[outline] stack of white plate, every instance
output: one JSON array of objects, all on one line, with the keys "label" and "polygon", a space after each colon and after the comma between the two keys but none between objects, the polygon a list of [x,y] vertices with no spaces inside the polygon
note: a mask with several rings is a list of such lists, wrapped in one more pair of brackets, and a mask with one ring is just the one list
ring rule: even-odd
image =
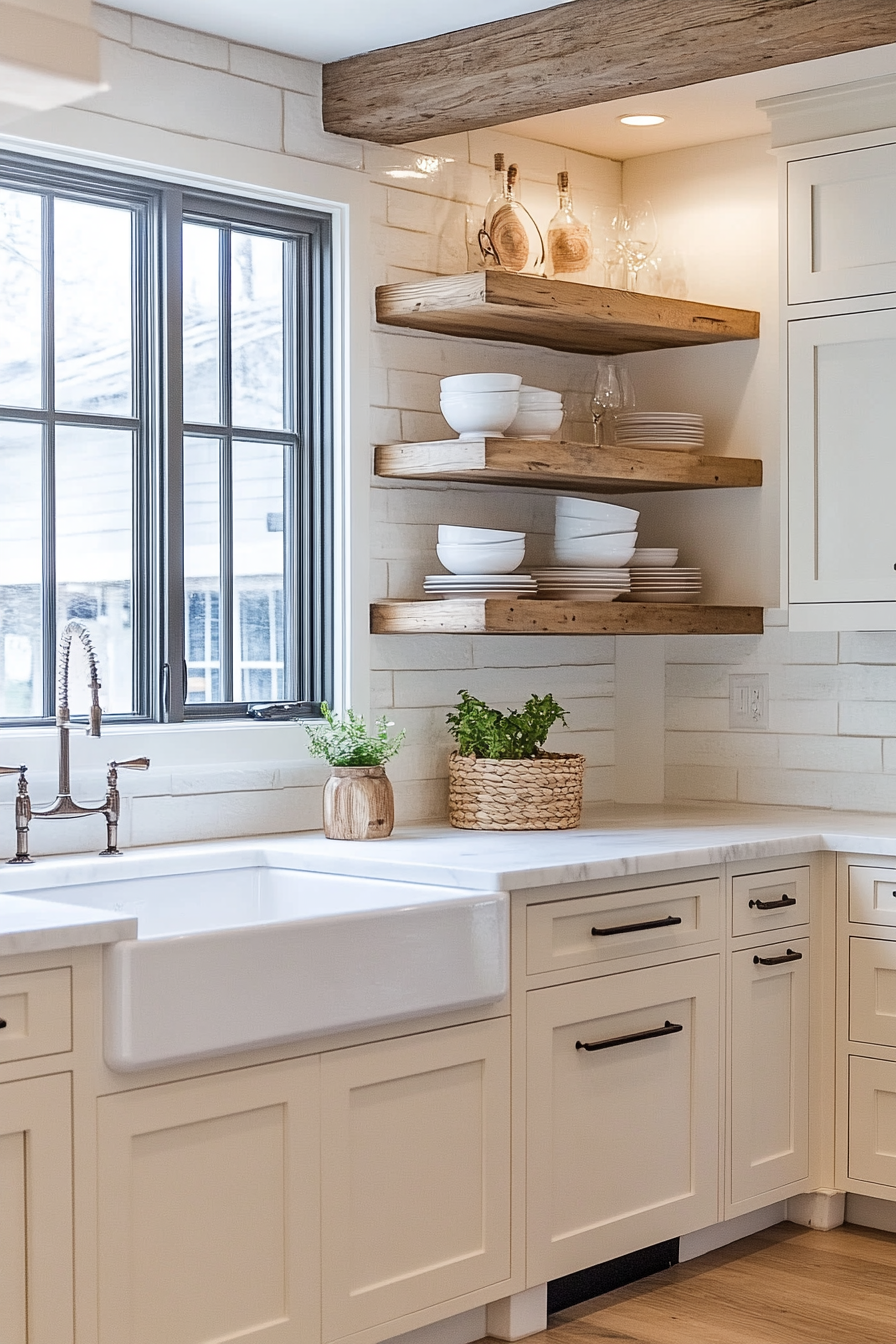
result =
[{"label": "stack of white plate", "polygon": [[694,567],[658,566],[654,567],[636,567],[631,574],[631,585],[627,600],[649,602],[696,602],[702,590],[702,580],[701,569]]},{"label": "stack of white plate", "polygon": [[553,568],[533,569],[532,574],[537,583],[537,597],[560,600],[611,601],[630,590],[631,582],[628,568],[584,568]]},{"label": "stack of white plate", "polygon": [[616,444],[621,447],[636,447],[697,452],[704,447],[704,423],[702,415],[693,413],[622,411],[615,416],[615,432]]},{"label": "stack of white plate", "polygon": [[454,575],[441,574],[426,576],[424,580],[424,590],[427,595],[444,598],[479,597],[497,597],[512,598],[536,595],[536,580],[528,574]]}]

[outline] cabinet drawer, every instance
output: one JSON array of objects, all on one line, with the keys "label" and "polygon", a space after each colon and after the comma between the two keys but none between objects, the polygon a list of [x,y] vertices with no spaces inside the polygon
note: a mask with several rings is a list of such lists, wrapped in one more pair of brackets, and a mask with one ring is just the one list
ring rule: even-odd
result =
[{"label": "cabinet drawer", "polygon": [[806,866],[756,874],[735,876],[733,882],[732,932],[734,936],[741,936],[772,929],[793,927],[809,922],[810,868]]},{"label": "cabinet drawer", "polygon": [[880,1045],[896,1047],[896,942],[879,939],[850,937],[849,980],[849,1039]]},{"label": "cabinet drawer", "polygon": [[850,865],[848,882],[849,894],[849,917],[851,922],[896,926],[896,868],[890,868]]},{"label": "cabinet drawer", "polygon": [[788,296],[791,304],[885,293],[896,290],[896,234],[891,227],[896,208],[896,144],[870,147],[792,162],[788,168]]},{"label": "cabinet drawer", "polygon": [[896,1062],[852,1056],[849,1061],[849,1111],[848,1174],[850,1178],[896,1188]]},{"label": "cabinet drawer", "polygon": [[71,1004],[71,968],[64,968],[0,976],[0,1020],[4,1024],[0,1029],[0,1064],[45,1055],[70,1051],[72,1047]]},{"label": "cabinet drawer", "polygon": [[717,940],[720,930],[720,884],[717,878],[701,880],[530,906],[527,913],[527,969],[529,974],[599,963],[617,958]]}]

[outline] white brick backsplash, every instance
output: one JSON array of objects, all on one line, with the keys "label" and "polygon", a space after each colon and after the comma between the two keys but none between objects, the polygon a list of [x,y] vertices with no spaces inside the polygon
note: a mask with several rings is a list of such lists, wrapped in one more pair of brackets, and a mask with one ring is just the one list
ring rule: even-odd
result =
[{"label": "white brick backsplash", "polygon": [[613,664],[615,656],[615,639],[611,636],[546,636],[539,638],[494,635],[473,637],[472,646],[474,666],[489,667],[510,665],[524,661],[527,666],[559,666]]},{"label": "white brick backsplash", "polygon": [[678,731],[683,732],[706,732],[727,730],[729,726],[729,703],[727,699],[668,696],[666,700],[666,732]]},{"label": "white brick backsplash", "polygon": [[132,17],[130,13],[115,9],[102,5],[93,5],[92,10],[92,23],[99,36],[115,41],[127,44],[131,42],[131,33]]},{"label": "white brick backsplash", "polygon": [[386,369],[371,365],[369,372],[370,399],[373,406],[382,407],[389,407],[388,373]]},{"label": "white brick backsplash", "polygon": [[448,776],[440,778],[406,781],[397,781],[394,786],[396,822],[398,827],[432,820],[447,821]]},{"label": "white brick backsplash", "polygon": [[393,685],[393,673],[389,670],[372,670],[370,676],[370,701],[372,710],[381,711],[392,707],[394,698]]},{"label": "white brick backsplash", "polygon": [[371,406],[369,416],[369,426],[371,441],[375,444],[384,444],[402,442],[401,425],[401,415],[399,410],[377,406]]},{"label": "white brick backsplash", "polygon": [[875,663],[896,664],[896,632],[880,631],[878,632],[844,632],[840,634],[840,662],[847,663],[877,664]]},{"label": "white brick backsplash", "polygon": [[666,695],[681,697],[713,697],[724,698],[727,702],[729,696],[728,681],[729,668],[722,665],[674,664],[667,664],[666,673]]},{"label": "white brick backsplash", "polygon": [[780,763],[783,768],[794,770],[815,770],[863,773],[879,773],[882,767],[881,742],[873,738],[795,735],[782,737],[780,743]]},{"label": "white brick backsplash", "polygon": [[[285,90],[283,94],[283,146],[287,154],[342,166],[353,169],[363,169],[364,153],[362,143],[340,136],[330,135],[323,130],[319,98]],[[259,83],[253,87],[264,88]]]},{"label": "white brick backsplash", "polygon": [[533,668],[516,666],[497,669],[395,671],[395,706],[454,705],[461,688],[499,708],[518,707],[532,694],[542,696],[550,692],[569,710],[572,724],[575,705],[567,702],[604,694],[613,695],[612,669],[601,666],[587,669],[563,667]]},{"label": "white brick backsplash", "polygon": [[684,765],[666,767],[665,776],[666,797],[670,800],[733,801],[737,800],[737,773],[735,769],[716,766]]},{"label": "white brick backsplash", "polygon": [[402,441],[414,443],[435,441],[457,437],[437,409],[427,411],[423,410],[401,410],[401,423]]},{"label": "white brick backsplash", "polygon": [[173,131],[185,131],[191,135],[274,151],[281,150],[281,91],[217,71],[189,65],[106,41],[103,45],[103,70],[111,89],[82,102],[80,106],[96,112]]},{"label": "white brick backsplash", "polygon": [[440,399],[440,381],[438,375],[398,370],[391,370],[387,376],[389,400],[388,405],[404,410],[414,410],[437,413]]},{"label": "white brick backsplash", "polygon": [[666,663],[699,664],[727,664],[738,666],[754,657],[759,649],[762,641],[762,636],[666,636]]},{"label": "white brick backsplash", "polygon": [[882,745],[883,749],[883,770],[888,773],[896,772],[896,739],[893,738],[883,739]]},{"label": "white brick backsplash", "polygon": [[388,597],[392,599],[424,599],[423,585],[424,577],[428,574],[442,572],[436,556],[427,557],[423,556],[405,560],[387,560],[387,581]]},{"label": "white brick backsplash", "polygon": [[839,732],[844,735],[865,736],[896,736],[896,701],[892,702],[869,702],[841,703],[839,707]]},{"label": "white brick backsplash", "polygon": [[875,776],[853,775],[831,775],[831,806],[840,809],[877,811],[891,813],[896,812],[896,775],[884,775]]},{"label": "white brick backsplash", "polygon": [[737,768],[744,766],[775,766],[779,763],[778,740],[775,735],[766,733],[669,732],[666,736],[666,760],[669,765],[710,765],[729,766]]},{"label": "white brick backsplash", "polygon": [[836,702],[824,700],[813,701],[779,700],[771,699],[769,703],[769,730],[776,733],[827,734],[836,735],[838,728],[838,708]]},{"label": "white brick backsplash", "polygon": [[584,782],[583,796],[586,804],[591,804],[609,802],[613,799],[615,790],[615,769],[611,767],[594,767],[586,766]]},{"label": "white brick backsplash", "polygon": [[832,807],[833,785],[837,776],[823,772],[777,769],[745,769],[737,771],[737,800],[746,803],[765,803],[789,806],[811,806],[827,808]]},{"label": "white brick backsplash", "polygon": [[175,60],[205,67],[226,71],[229,66],[229,43],[221,38],[151,19],[135,14],[132,20],[131,44],[136,48]]},{"label": "white brick backsplash", "polygon": [[552,730],[546,745],[546,750],[563,753],[579,753],[585,755],[589,766],[613,766],[615,762],[614,733],[610,731],[604,732],[593,731],[587,732],[568,731],[558,727]]},{"label": "white brick backsplash", "polygon": [[315,62],[257,48],[230,43],[229,48],[230,71],[234,74],[319,99],[321,93],[321,66]]},{"label": "white brick backsplash", "polygon": [[436,528],[432,525],[395,523],[391,522],[374,530],[371,541],[371,555],[376,558],[424,560],[429,563],[430,557],[435,565],[435,549],[437,538]]},{"label": "white brick backsplash", "polygon": [[455,635],[427,634],[418,636],[384,635],[373,636],[371,642],[371,666],[376,669],[401,670],[439,670],[471,668],[474,664],[470,637]]}]

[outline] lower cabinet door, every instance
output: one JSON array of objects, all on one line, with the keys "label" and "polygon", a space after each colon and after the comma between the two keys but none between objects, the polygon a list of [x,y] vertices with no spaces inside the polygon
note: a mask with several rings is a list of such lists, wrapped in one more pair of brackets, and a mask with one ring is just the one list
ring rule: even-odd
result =
[{"label": "lower cabinet door", "polygon": [[98,1179],[100,1344],[226,1344],[312,1344],[319,1339],[319,1209],[318,1160],[319,1056],[110,1095],[98,1100]]},{"label": "lower cabinet door", "polygon": [[731,1002],[732,1006],[730,1131],[731,1135],[730,1199],[733,1206],[808,1177],[809,1149],[809,939],[799,938],[732,954]]},{"label": "lower cabinet door", "polygon": [[510,1132],[509,1019],[501,1018],[325,1054],[322,1061],[322,1256],[323,1340],[329,1341],[390,1322],[506,1280],[510,1273]]},{"label": "lower cabinet door", "polygon": [[720,1019],[719,1014],[720,958],[712,956],[534,991],[528,993],[528,1282],[532,1286],[718,1221]]},{"label": "lower cabinet door", "polygon": [[896,1062],[851,1055],[849,1062],[848,1174],[852,1180],[867,1182],[890,1188],[880,1190],[883,1196],[891,1198],[896,1186]]},{"label": "lower cabinet door", "polygon": [[72,1145],[71,1118],[71,1076],[67,1073],[0,1084],[0,1343],[5,1344],[71,1344],[73,1337]]}]

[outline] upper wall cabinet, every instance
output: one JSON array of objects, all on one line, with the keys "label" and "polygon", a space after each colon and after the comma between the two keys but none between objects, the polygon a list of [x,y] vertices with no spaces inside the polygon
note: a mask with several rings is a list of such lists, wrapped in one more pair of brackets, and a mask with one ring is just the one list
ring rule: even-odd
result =
[{"label": "upper wall cabinet", "polygon": [[788,300],[792,304],[896,293],[896,158],[896,144],[885,144],[789,162],[787,168],[788,228]]}]

